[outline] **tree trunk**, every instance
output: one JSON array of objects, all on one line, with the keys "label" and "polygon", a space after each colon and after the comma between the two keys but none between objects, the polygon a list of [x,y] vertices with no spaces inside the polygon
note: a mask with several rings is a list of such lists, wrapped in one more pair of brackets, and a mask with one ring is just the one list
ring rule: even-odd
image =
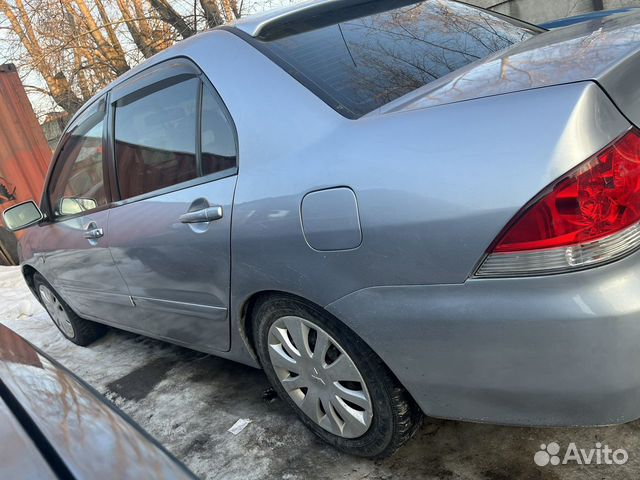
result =
[{"label": "tree trunk", "polygon": [[194,35],[196,32],[192,27],[188,25],[184,18],[176,12],[166,0],[150,0],[151,4],[164,21],[172,25],[183,38],[187,38]]}]

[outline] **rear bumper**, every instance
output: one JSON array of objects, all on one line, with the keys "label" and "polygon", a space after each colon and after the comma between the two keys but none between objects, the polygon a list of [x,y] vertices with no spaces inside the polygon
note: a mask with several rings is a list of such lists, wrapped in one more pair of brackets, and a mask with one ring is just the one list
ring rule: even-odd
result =
[{"label": "rear bumper", "polygon": [[505,424],[549,426],[617,424],[640,418],[640,251],[622,260],[599,268],[568,274],[516,279],[472,280],[456,285],[373,287],[353,293],[327,306],[328,310],[346,323],[376,351],[410,392],[426,414],[436,417]]}]

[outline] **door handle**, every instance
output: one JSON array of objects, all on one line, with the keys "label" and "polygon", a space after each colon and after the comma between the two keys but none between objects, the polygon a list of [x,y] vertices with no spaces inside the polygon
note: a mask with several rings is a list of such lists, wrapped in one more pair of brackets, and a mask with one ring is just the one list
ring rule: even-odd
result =
[{"label": "door handle", "polygon": [[104,236],[104,232],[102,228],[98,228],[98,227],[95,221],[90,221],[84,228],[83,238],[91,240],[96,240]]},{"label": "door handle", "polygon": [[86,230],[83,235],[85,239],[98,239],[104,236],[104,232],[102,228],[92,228],[94,229]]},{"label": "door handle", "polygon": [[223,210],[221,206],[212,206],[180,215],[179,220],[182,223],[201,223],[213,221],[223,218]]}]

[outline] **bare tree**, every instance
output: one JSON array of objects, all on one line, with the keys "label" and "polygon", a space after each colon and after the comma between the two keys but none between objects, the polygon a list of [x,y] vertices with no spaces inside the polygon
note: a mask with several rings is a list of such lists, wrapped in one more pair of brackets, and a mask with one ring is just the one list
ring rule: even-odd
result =
[{"label": "bare tree", "polygon": [[195,35],[198,29],[211,28],[240,17],[242,6],[235,0],[199,0],[194,11],[186,0],[171,3],[167,0],[0,0],[0,23],[12,32],[9,40],[14,43],[8,55],[11,61],[17,64],[23,77],[37,73],[43,80],[41,84],[28,87],[50,97],[58,107],[71,114],[100,89],[139,62],[165,49],[177,41]]},{"label": "bare tree", "polygon": [[48,55],[47,49],[41,42],[35,30],[32,17],[28,13],[22,0],[17,0],[12,7],[4,0],[0,0],[0,11],[7,17],[13,31],[18,37],[32,65],[42,76],[48,88],[48,92],[58,105],[65,110],[71,112],[76,110],[83,104],[83,99],[73,91],[67,77],[62,69],[56,67],[55,60]]}]

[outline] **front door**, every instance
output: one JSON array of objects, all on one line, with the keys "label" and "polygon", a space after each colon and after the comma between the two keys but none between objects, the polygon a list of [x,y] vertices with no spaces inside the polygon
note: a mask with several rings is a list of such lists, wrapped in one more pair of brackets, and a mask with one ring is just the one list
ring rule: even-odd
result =
[{"label": "front door", "polygon": [[128,285],[136,313],[131,319],[131,328],[145,331],[154,336],[195,348],[207,350],[229,350],[230,242],[232,204],[237,174],[235,134],[230,119],[219,98],[197,75],[182,75],[178,78],[167,78],[114,100],[112,107],[114,118],[114,157],[121,200],[109,214],[109,246],[117,267]]},{"label": "front door", "polygon": [[108,248],[109,230],[108,225],[109,209],[109,195],[103,151],[103,137],[105,121],[105,104],[104,99],[87,108],[67,130],[45,193],[49,221],[39,226],[40,251],[44,262],[41,268],[43,274],[61,296],[80,316],[119,324],[123,313],[132,308],[127,287],[117,269]]}]

